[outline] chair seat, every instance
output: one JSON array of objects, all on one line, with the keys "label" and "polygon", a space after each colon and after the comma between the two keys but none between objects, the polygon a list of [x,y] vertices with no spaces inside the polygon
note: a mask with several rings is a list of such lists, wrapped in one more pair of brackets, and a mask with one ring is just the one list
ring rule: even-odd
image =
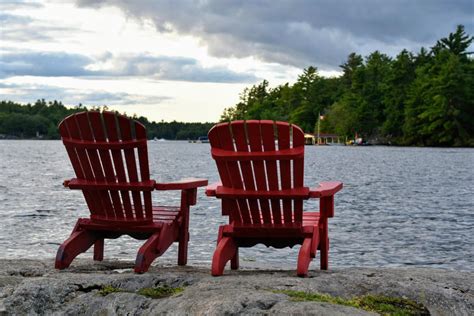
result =
[{"label": "chair seat", "polygon": [[90,219],[82,218],[80,222],[80,226],[91,230],[110,231],[119,231],[148,232],[155,231],[164,225],[181,224],[182,218],[180,211],[180,207],[170,206],[153,206],[152,213],[153,211],[153,220],[141,219],[129,220],[131,219],[113,219],[96,216]]},{"label": "chair seat", "polygon": [[279,224],[266,223],[262,224],[234,224],[225,226],[223,232],[224,236],[232,236],[238,238],[260,238],[264,237],[275,238],[289,238],[293,237],[300,238],[304,236],[313,234],[314,227],[319,225],[320,212],[303,212],[303,221],[302,225],[294,222],[291,223]]}]

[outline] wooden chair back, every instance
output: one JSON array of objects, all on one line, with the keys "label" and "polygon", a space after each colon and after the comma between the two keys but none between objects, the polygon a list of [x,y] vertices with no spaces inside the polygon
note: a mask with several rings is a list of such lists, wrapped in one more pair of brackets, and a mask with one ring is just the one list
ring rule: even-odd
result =
[{"label": "wooden chair back", "polygon": [[245,225],[250,224],[258,226],[267,225],[302,226],[303,200],[308,198],[309,189],[303,185],[304,167],[304,134],[300,127],[283,122],[249,120],[218,124],[209,131],[209,138],[212,149],[212,155],[216,162],[218,171],[223,185],[217,188],[216,196],[222,198],[223,215],[229,215],[232,223]]},{"label": "wooden chair back", "polygon": [[154,181],[150,181],[147,147],[146,129],[142,124],[134,120],[112,112],[89,111],[70,115],[59,124],[59,131],[77,178],[70,181],[69,187],[82,190],[93,221],[99,222],[128,224],[133,225],[151,223],[153,219],[151,192],[154,187]]}]

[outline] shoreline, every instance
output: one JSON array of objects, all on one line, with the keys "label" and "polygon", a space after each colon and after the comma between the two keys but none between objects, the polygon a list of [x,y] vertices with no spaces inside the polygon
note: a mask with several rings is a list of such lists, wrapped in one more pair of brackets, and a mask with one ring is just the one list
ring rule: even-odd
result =
[{"label": "shoreline", "polygon": [[[108,260],[103,262],[95,262],[89,259],[76,259],[70,268],[59,272],[53,268],[54,259],[37,260],[31,259],[0,259],[0,315],[21,314],[90,314],[95,313],[111,315],[132,314],[157,314],[168,313],[180,315],[195,314],[289,314],[374,315],[367,311],[347,306],[322,302],[306,301],[294,301],[284,292],[291,291],[325,294],[348,299],[365,295],[375,295],[412,300],[423,305],[431,315],[468,315],[474,312],[474,272],[426,268],[335,268],[325,271],[312,268],[308,278],[297,278],[294,270],[274,269],[245,264],[241,270],[233,271],[227,268],[223,277],[211,277],[209,267],[186,266],[182,267],[158,262],[147,273],[139,275],[132,272],[133,262]],[[142,290],[161,286],[180,290],[175,294],[162,298],[153,298],[140,294]]]}]

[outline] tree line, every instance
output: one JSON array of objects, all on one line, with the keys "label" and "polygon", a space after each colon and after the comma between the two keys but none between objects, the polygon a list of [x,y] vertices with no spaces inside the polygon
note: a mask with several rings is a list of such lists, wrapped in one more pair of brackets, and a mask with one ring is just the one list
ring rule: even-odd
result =
[{"label": "tree line", "polygon": [[[24,105],[10,101],[0,101],[0,137],[9,138],[29,138],[60,139],[57,126],[59,122],[67,116],[75,113],[87,110],[82,104],[70,108],[66,107],[59,101],[51,101],[47,102],[43,99],[37,101],[33,104],[28,104]],[[179,140],[196,139],[200,136],[207,135],[208,130],[212,127],[214,123],[201,123],[167,122],[150,122],[146,117],[133,115],[134,118],[146,126],[148,139],[163,138],[169,140]],[[102,110],[107,109],[107,107],[94,107],[93,110]]]},{"label": "tree line", "polygon": [[315,132],[319,114],[323,118],[320,122],[320,131],[349,137],[360,136],[377,143],[404,145],[439,146],[474,146],[474,63],[471,52],[467,52],[474,38],[466,33],[463,26],[459,25],[454,33],[437,41],[431,49],[422,48],[416,55],[404,49],[394,59],[376,50],[365,58],[353,52],[341,66],[342,77],[326,78],[319,75],[315,67],[306,68],[293,85],[286,83],[271,89],[267,80],[242,91],[238,104],[224,110],[220,121],[243,119],[264,119],[288,121],[298,125],[306,132]]}]

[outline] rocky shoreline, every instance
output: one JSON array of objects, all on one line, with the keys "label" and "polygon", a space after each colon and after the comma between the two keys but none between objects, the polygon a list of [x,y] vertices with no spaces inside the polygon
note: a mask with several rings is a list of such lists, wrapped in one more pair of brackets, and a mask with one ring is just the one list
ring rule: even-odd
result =
[{"label": "rocky shoreline", "polygon": [[[95,262],[85,259],[74,261],[72,268],[60,272],[53,269],[53,260],[0,260],[0,315],[50,314],[61,315],[152,315],[161,314],[184,315],[263,314],[363,315],[374,315],[374,313],[348,306],[324,302],[306,301],[295,301],[284,292],[289,290],[303,292],[328,294],[336,297],[349,298],[370,294],[409,299],[424,305],[431,315],[474,315],[474,273],[424,268],[334,268],[328,271],[312,270],[309,278],[297,278],[294,271],[259,269],[254,268],[235,271],[226,270],[225,275],[217,278],[210,276],[208,267],[182,267],[159,264],[151,268],[148,273],[137,275],[132,272],[133,263],[118,261]],[[162,298],[155,298],[145,295],[143,289],[158,288],[180,289],[176,293]]]}]

